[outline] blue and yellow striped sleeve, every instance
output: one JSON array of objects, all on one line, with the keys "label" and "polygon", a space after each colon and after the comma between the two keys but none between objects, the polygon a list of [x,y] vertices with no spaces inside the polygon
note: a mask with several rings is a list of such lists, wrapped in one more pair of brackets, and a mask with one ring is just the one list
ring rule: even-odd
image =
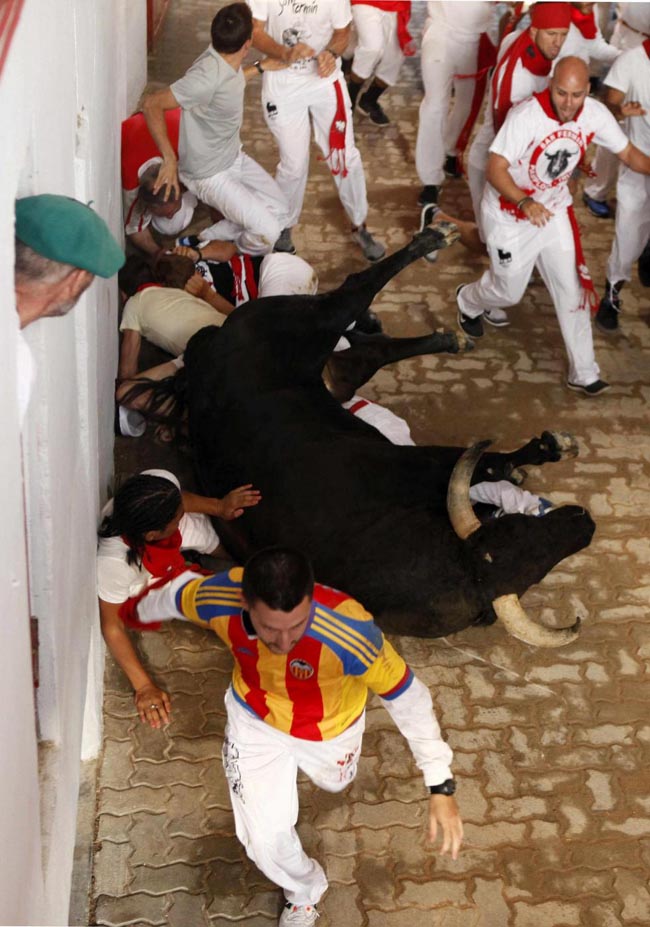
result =
[{"label": "blue and yellow striped sleeve", "polygon": [[176,594],[176,606],[186,619],[202,626],[207,625],[217,630],[213,622],[217,619],[231,616],[242,609],[241,588],[242,567],[237,567],[225,572],[198,578],[184,585]]}]

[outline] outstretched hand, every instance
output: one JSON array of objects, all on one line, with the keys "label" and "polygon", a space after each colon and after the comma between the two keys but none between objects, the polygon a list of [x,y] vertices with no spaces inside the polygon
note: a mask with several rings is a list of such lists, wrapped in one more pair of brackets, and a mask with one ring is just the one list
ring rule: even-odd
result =
[{"label": "outstretched hand", "polygon": [[243,514],[245,508],[254,506],[258,504],[262,498],[260,491],[252,488],[252,484],[246,484],[233,490],[229,493],[220,501],[221,507],[220,517],[226,520],[232,520],[239,517]]},{"label": "outstretched hand", "polygon": [[170,200],[174,201],[178,199],[181,193],[177,167],[177,163],[165,160],[164,159],[160,166],[157,178],[154,185],[153,190],[154,194],[158,192],[163,186],[165,189],[164,201],[166,202]]},{"label": "outstretched hand", "polygon": [[438,832],[438,825],[442,830],[442,844],[440,850],[441,856],[450,851],[453,860],[457,860],[463,837],[463,826],[455,799],[451,796],[435,794],[430,796],[429,811],[429,839],[431,843],[435,843]]},{"label": "outstretched hand", "polygon": [[621,116],[625,118],[630,117],[645,116],[647,111],[643,107],[641,103],[637,101],[628,101],[620,105]]}]

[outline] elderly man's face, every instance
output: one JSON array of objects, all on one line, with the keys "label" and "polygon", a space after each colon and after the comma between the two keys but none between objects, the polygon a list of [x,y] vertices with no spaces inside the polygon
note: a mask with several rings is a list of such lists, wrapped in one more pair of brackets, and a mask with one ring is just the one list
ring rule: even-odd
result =
[{"label": "elderly man's face", "polygon": [[560,52],[569,30],[566,28],[542,29],[531,27],[530,30],[531,36],[541,53],[546,59],[551,61],[556,59]]},{"label": "elderly man's face", "polygon": [[157,217],[169,219],[173,217],[180,209],[182,205],[182,196],[177,199],[166,203],[155,205],[149,207],[150,212]]},{"label": "elderly man's face", "polygon": [[90,285],[94,279],[94,275],[88,271],[77,269],[72,272],[60,282],[61,290],[60,297],[56,298],[46,311],[42,313],[41,317],[60,317],[66,315],[76,304],[83,293]]}]

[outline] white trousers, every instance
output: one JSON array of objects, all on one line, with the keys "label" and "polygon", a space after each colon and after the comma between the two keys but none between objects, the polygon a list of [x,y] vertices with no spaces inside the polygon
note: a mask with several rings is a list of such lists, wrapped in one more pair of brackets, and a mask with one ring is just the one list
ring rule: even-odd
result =
[{"label": "white trousers", "polygon": [[607,279],[612,283],[631,280],[632,266],[642,252],[650,236],[650,177],[636,172],[622,165],[616,190],[617,198],[615,237],[607,265]]},{"label": "white trousers", "polygon": [[618,157],[606,148],[598,146],[592,164],[592,170],[597,174],[584,185],[584,192],[590,197],[598,201],[605,201],[616,181],[620,163]]},{"label": "white trousers", "polygon": [[[474,74],[477,68],[479,37],[471,41],[460,41],[451,28],[442,31],[429,27],[422,40],[421,59],[422,75],[425,91],[420,107],[415,156],[417,173],[423,185],[442,185],[445,176],[443,168],[445,156],[458,154],[456,142],[469,115],[476,82],[472,79],[454,80],[454,74]],[[452,88],[454,92],[454,104],[449,112]]]},{"label": "white trousers", "polygon": [[314,295],[318,288],[318,277],[311,265],[298,256],[282,252],[265,255],[260,267],[258,287],[259,298],[284,295]]},{"label": "white trousers", "polygon": [[351,8],[357,35],[357,41],[352,66],[353,73],[365,80],[373,75],[389,86],[393,86],[397,81],[404,57],[397,36],[397,14],[366,5],[355,5]]},{"label": "white trousers", "polygon": [[[330,153],[329,134],[336,111],[336,94],[333,84],[312,76],[287,75],[281,83],[277,80],[269,87],[265,79],[262,94],[262,103],[266,122],[278,145],[280,157],[275,179],[288,204],[288,217],[284,227],[292,227],[298,222],[302,209],[309,168],[311,127],[316,143],[325,157]],[[350,100],[345,81],[339,77],[345,103],[347,118],[345,141],[345,159],[348,173],[332,175],[342,204],[353,225],[358,226],[365,222],[368,210],[366,184],[361,156],[355,144]],[[281,71],[268,77],[285,77]]]},{"label": "white trousers", "polygon": [[220,223],[201,233],[207,238],[223,238],[234,241],[241,252],[253,255],[270,253],[287,221],[287,204],[281,191],[271,176],[255,161],[241,150],[234,163],[227,169],[207,178],[195,180],[180,172],[180,179],[202,201],[220,211],[227,221],[224,235],[214,234],[214,229],[225,224]]},{"label": "white trousers", "polygon": [[477,318],[487,308],[503,308],[515,305],[521,301],[536,265],[552,298],[569,361],[568,377],[571,382],[587,386],[599,378],[599,368],[595,361],[589,308],[582,308],[582,291],[576,269],[575,248],[570,222],[566,211],[559,212],[541,229],[528,222],[517,222],[501,217],[484,205],[482,212],[483,225],[487,231],[487,248],[490,259],[490,267],[477,282],[464,287],[459,293],[458,302],[463,314]]},{"label": "white trousers", "polygon": [[299,906],[317,904],[329,885],[320,863],[306,856],[295,828],[299,811],[296,775],[300,769],[319,787],[330,792],[342,791],[356,776],[365,722],[365,714],[344,733],[330,740],[317,742],[298,739],[278,731],[254,716],[237,702],[229,688],[225,698],[228,719],[223,743],[223,765],[228,782],[237,835],[248,855],[268,879],[281,887],[288,901]]}]

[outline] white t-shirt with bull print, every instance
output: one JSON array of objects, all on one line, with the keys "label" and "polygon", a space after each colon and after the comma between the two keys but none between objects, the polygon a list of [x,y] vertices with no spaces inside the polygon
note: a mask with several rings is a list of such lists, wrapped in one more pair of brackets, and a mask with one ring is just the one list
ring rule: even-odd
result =
[{"label": "white t-shirt with bull print", "polygon": [[[503,157],[510,163],[510,173],[515,183],[552,212],[559,212],[569,207],[573,200],[567,183],[591,142],[598,144],[618,155],[627,145],[628,140],[613,116],[604,105],[589,97],[585,99],[583,107],[572,122],[560,123],[552,108],[549,91],[545,90],[512,108],[489,150]],[[514,222],[519,218],[510,203],[505,201],[491,185],[487,183],[485,193],[485,205],[491,213],[510,217]]]}]

